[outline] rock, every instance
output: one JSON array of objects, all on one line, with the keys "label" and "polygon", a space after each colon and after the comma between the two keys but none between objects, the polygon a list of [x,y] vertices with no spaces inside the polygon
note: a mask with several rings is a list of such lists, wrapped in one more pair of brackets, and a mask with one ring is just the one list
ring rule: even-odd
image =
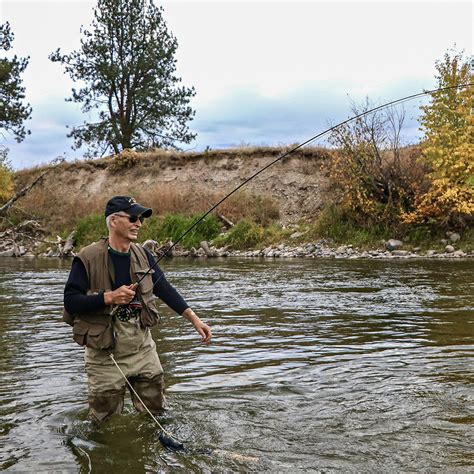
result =
[{"label": "rock", "polygon": [[14,257],[15,255],[15,251],[13,249],[9,249],[0,252],[0,257]]},{"label": "rock", "polygon": [[62,246],[62,249],[60,246],[60,252],[61,256],[67,256],[71,255],[74,247],[75,238],[76,234],[76,230],[73,230],[69,235],[66,240]]},{"label": "rock", "polygon": [[156,254],[156,250],[158,246],[158,244],[155,240],[149,239],[147,240],[141,244],[143,248],[144,248],[153,254]]},{"label": "rock", "polygon": [[428,250],[426,254],[427,257],[431,257],[435,255],[436,255],[437,252],[434,250]]},{"label": "rock", "polygon": [[421,247],[414,247],[413,250],[415,252],[417,252],[421,250]]},{"label": "rock", "polygon": [[446,245],[445,250],[446,253],[453,253],[455,250],[453,246],[451,245]]},{"label": "rock", "polygon": [[399,250],[396,250],[392,251],[392,253],[393,256],[397,256],[401,257],[408,256],[410,253],[407,251]]},{"label": "rock", "polygon": [[446,239],[441,239],[440,242],[441,244],[446,245],[448,244],[448,240]]},{"label": "rock", "polygon": [[451,254],[455,257],[463,257],[467,256],[467,254],[461,250],[456,250],[458,251],[455,251]]},{"label": "rock", "polygon": [[203,250],[201,246],[198,250],[197,248],[196,255],[198,257],[202,257],[206,256],[206,254],[204,250]]},{"label": "rock", "polygon": [[290,239],[294,240],[295,239],[296,239],[304,235],[304,233],[302,232],[297,232],[299,231],[295,232],[290,236]]},{"label": "rock", "polygon": [[452,232],[449,236],[450,241],[454,243],[457,242],[461,239],[461,236],[457,233]]},{"label": "rock", "polygon": [[397,249],[402,246],[403,246],[403,242],[399,240],[394,239],[390,239],[386,242],[385,243],[385,248],[386,246],[387,250],[392,251]]},{"label": "rock", "polygon": [[200,250],[201,248],[204,252],[206,256],[210,257],[214,257],[216,254],[216,252],[211,250],[207,241],[204,241],[200,242]]}]

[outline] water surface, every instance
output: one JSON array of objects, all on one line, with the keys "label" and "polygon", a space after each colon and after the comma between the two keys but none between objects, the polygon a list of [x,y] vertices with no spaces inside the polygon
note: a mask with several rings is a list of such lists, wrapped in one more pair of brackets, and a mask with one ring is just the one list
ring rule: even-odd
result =
[{"label": "water surface", "polygon": [[87,389],[81,348],[72,341],[70,328],[61,322],[62,292],[71,261],[14,259],[4,258],[0,260],[0,468],[12,471],[109,472],[207,472],[256,471],[303,472],[334,471],[433,471],[472,472],[474,465],[473,407],[474,261],[260,260],[239,259],[217,260],[172,260],[163,265],[167,275],[199,315],[210,324],[215,335],[210,345],[202,345],[190,324],[164,307],[162,324],[153,331],[165,372],[170,410],[159,420],[190,448],[186,453],[166,452],[158,442],[158,429],[146,414],[135,414],[128,397],[124,413],[97,430],[87,422]]}]

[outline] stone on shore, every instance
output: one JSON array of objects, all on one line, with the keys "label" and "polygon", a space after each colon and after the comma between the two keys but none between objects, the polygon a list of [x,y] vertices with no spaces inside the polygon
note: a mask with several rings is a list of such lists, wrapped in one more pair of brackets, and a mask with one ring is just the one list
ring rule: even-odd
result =
[{"label": "stone on shore", "polygon": [[396,250],[403,246],[403,242],[399,240],[393,239],[389,239],[385,244],[386,249],[390,251]]}]

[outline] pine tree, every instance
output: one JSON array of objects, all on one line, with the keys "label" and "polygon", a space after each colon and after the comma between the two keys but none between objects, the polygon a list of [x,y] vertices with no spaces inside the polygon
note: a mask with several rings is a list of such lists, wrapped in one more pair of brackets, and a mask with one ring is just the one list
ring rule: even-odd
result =
[{"label": "pine tree", "polygon": [[[11,58],[5,57],[0,58],[0,129],[12,134],[17,142],[21,142],[30,132],[25,127],[23,122],[31,116],[31,108],[29,104],[24,105],[25,93],[25,89],[22,83],[21,74],[27,67],[29,58],[18,58],[16,55]],[[5,52],[11,49],[14,37],[8,22],[0,25],[0,51]]]},{"label": "pine tree", "polygon": [[65,64],[65,71],[76,82],[82,83],[80,88],[73,88],[71,101],[81,103],[83,113],[97,112],[98,120],[93,123],[84,122],[82,126],[73,127],[69,136],[73,138],[76,149],[87,143],[90,155],[103,154],[111,148],[116,154],[126,149],[144,149],[156,147],[168,147],[177,148],[177,143],[190,143],[196,136],[190,132],[186,124],[195,114],[189,104],[190,98],[195,95],[194,88],[179,87],[181,79],[176,76],[176,61],[174,57],[178,45],[176,39],[168,30],[163,15],[163,9],[154,5],[152,0],[98,0],[90,30],[80,29],[83,35],[80,49],[69,54],[61,54],[60,48],[50,55],[51,61]]}]

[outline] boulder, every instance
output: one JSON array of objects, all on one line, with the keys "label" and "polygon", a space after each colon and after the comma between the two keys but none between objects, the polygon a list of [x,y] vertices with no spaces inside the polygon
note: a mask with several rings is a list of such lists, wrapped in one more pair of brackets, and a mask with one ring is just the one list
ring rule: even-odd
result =
[{"label": "boulder", "polygon": [[386,249],[390,251],[396,250],[402,246],[403,246],[403,242],[399,240],[393,239],[389,239],[385,244]]},{"label": "boulder", "polygon": [[392,250],[392,255],[395,256],[401,257],[408,256],[410,253],[408,251],[400,250],[394,250],[393,252]]},{"label": "boulder", "polygon": [[0,252],[0,257],[13,257],[15,256],[15,252],[14,249],[8,249]]},{"label": "boulder", "polygon": [[446,245],[445,250],[446,253],[453,253],[455,250],[455,248],[451,245]]}]

